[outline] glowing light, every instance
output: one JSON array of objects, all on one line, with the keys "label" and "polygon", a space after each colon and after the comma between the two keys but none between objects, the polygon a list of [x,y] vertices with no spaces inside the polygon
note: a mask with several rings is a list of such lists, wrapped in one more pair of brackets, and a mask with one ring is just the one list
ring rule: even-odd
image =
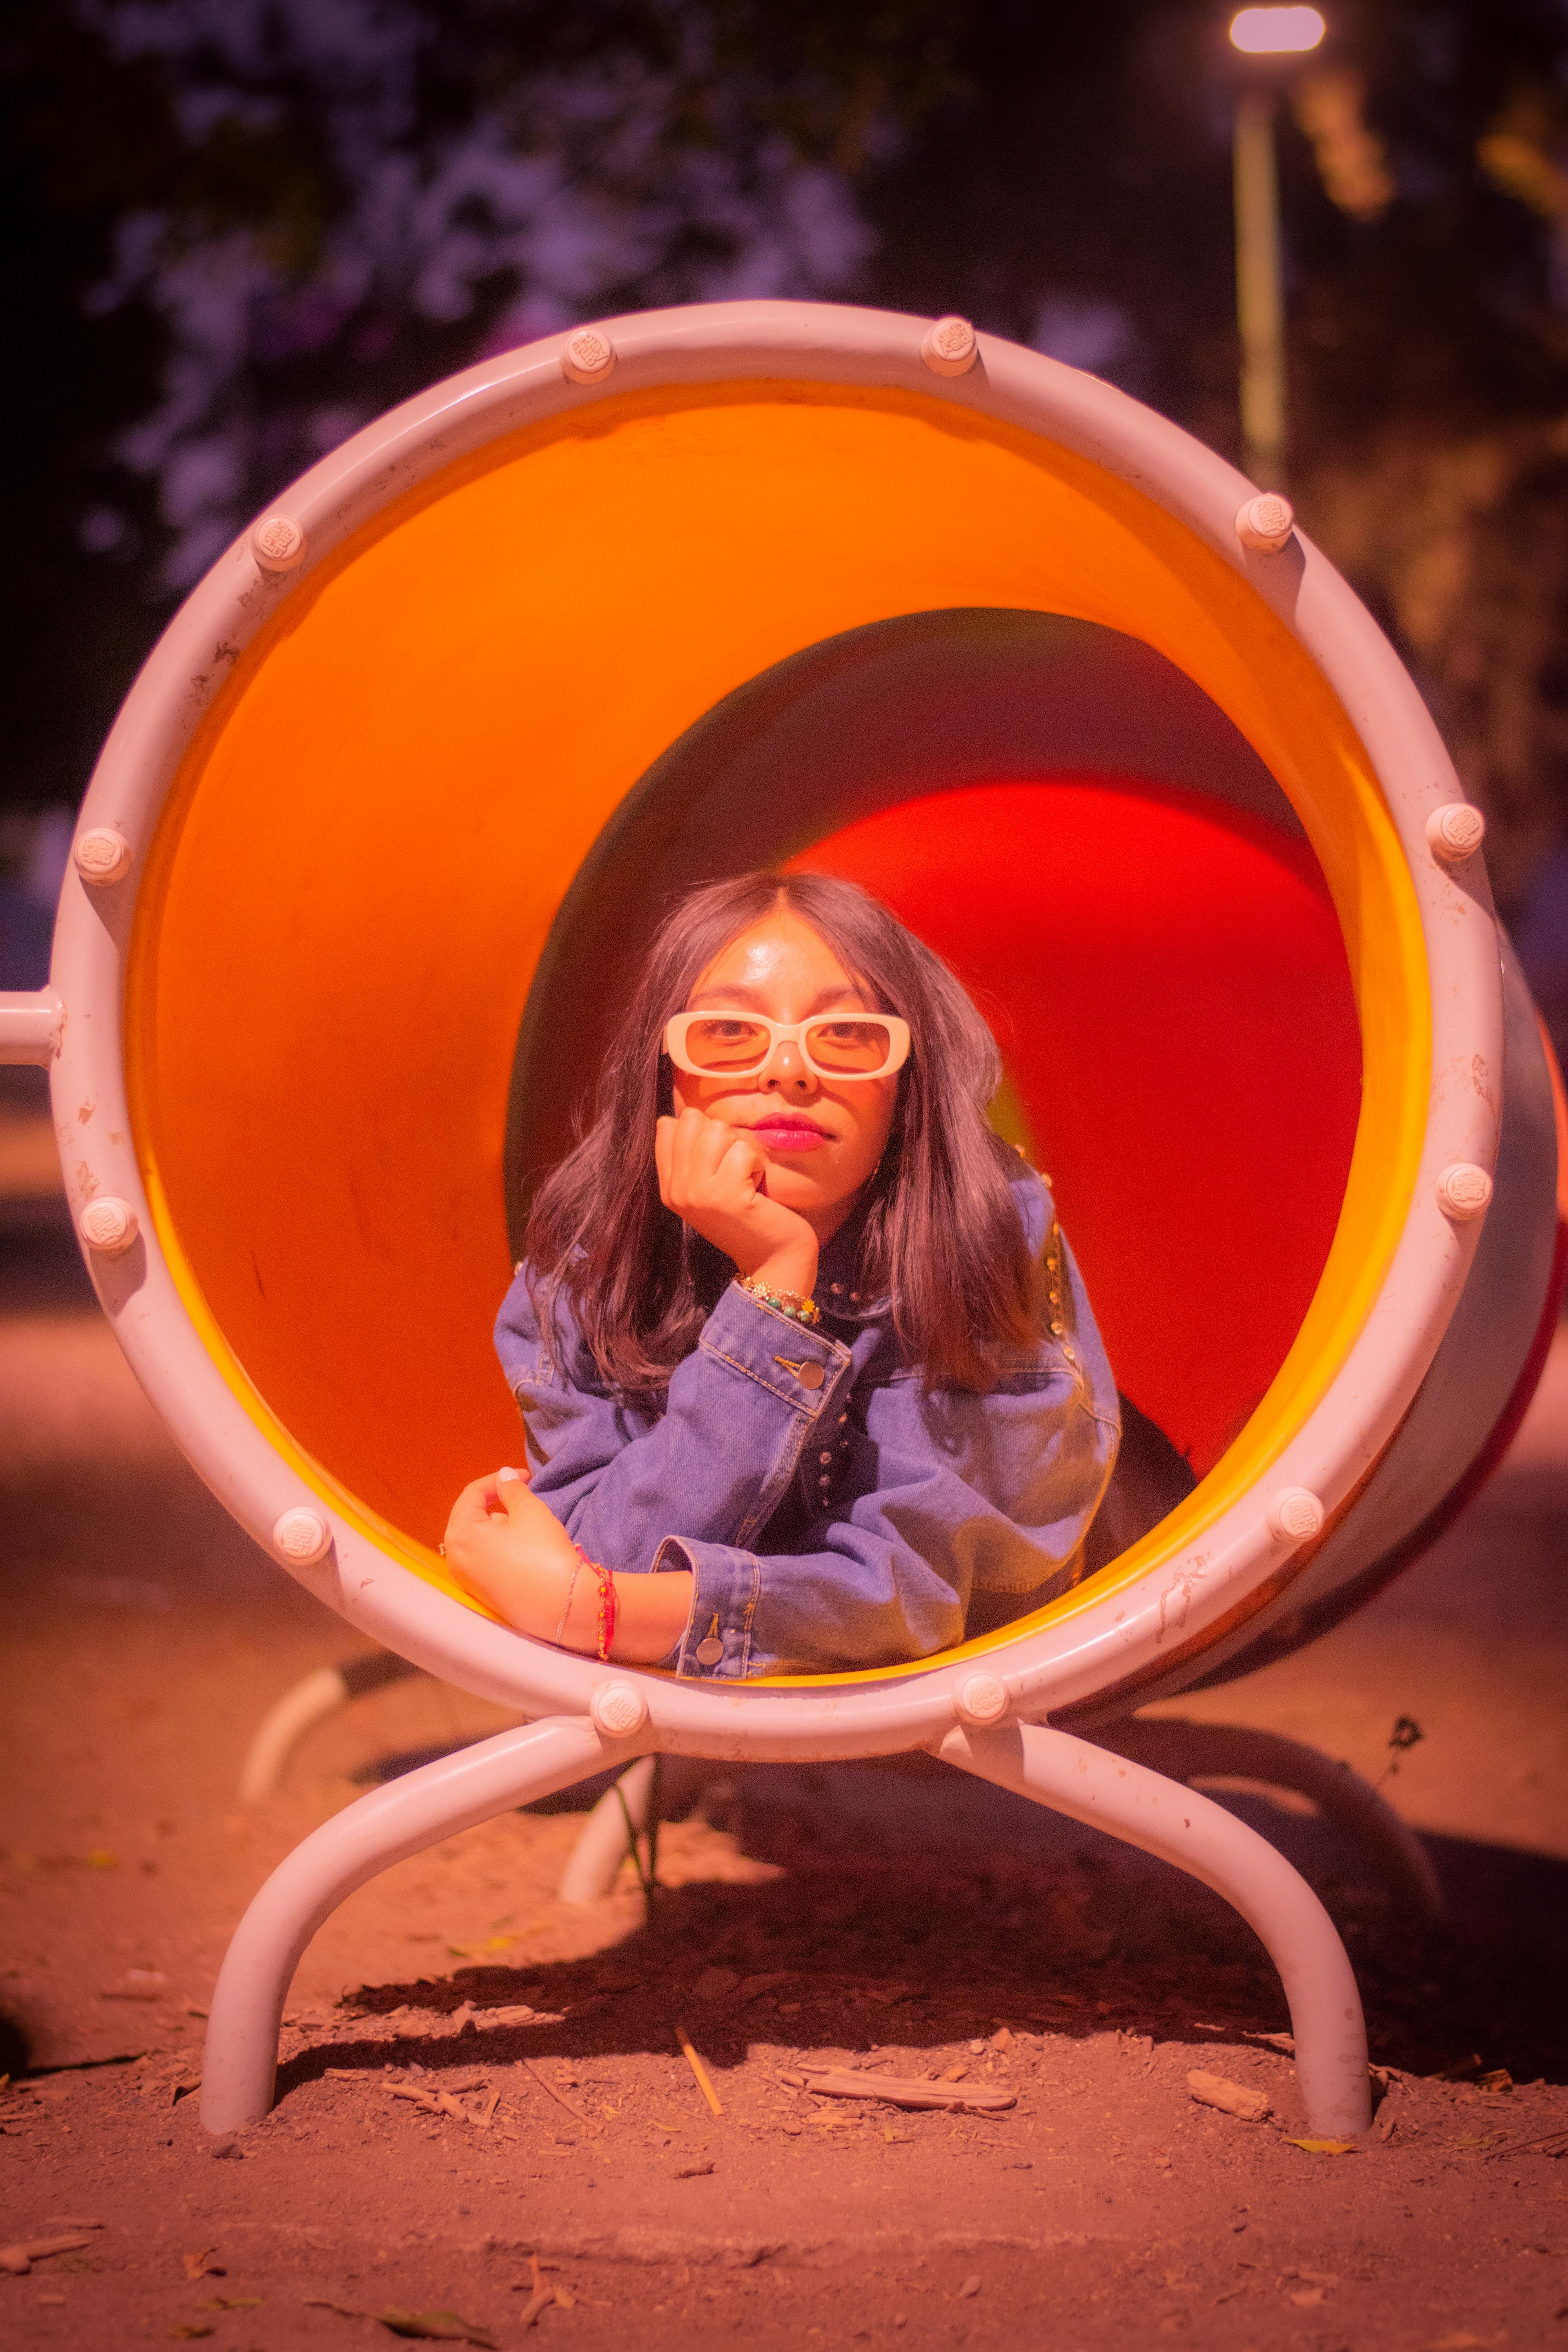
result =
[{"label": "glowing light", "polygon": [[1308,6],[1270,5],[1243,8],[1231,21],[1230,40],[1239,50],[1251,55],[1281,54],[1308,51],[1319,46],[1326,31],[1325,20],[1317,9]]}]

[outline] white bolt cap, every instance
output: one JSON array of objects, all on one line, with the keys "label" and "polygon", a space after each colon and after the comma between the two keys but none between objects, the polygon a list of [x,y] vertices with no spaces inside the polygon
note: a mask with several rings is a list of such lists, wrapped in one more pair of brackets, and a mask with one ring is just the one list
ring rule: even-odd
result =
[{"label": "white bolt cap", "polygon": [[258,565],[268,572],[281,573],[296,568],[304,559],[308,550],[307,535],[299,521],[289,515],[275,512],[262,519],[253,529],[251,535],[252,551]]},{"label": "white bolt cap", "polygon": [[105,1257],[118,1257],[130,1248],[138,1234],[138,1220],[133,1207],[121,1198],[105,1195],[93,1200],[82,1212],[77,1224],[81,1239],[96,1255]]},{"label": "white bolt cap", "polygon": [[971,370],[979,352],[973,326],[964,318],[951,314],[940,318],[925,331],[921,346],[921,357],[928,368],[939,375],[956,378]]},{"label": "white bolt cap", "polygon": [[1271,1497],[1266,1513],[1269,1529],[1276,1538],[1300,1543],[1314,1538],[1321,1532],[1325,1521],[1324,1507],[1318,1496],[1304,1487],[1293,1486],[1279,1489]]},{"label": "white bolt cap", "polygon": [[289,1509],[279,1517],[273,1530],[273,1544],[283,1560],[293,1565],[311,1565],[323,1559],[332,1545],[331,1530],[324,1517],[317,1511],[304,1507]]},{"label": "white bolt cap", "polygon": [[1244,503],[1236,518],[1236,530],[1243,544],[1255,551],[1275,553],[1283,550],[1294,530],[1294,512],[1290,501],[1279,493],[1263,493]]},{"label": "white bolt cap", "polygon": [[648,1717],[647,1703],[641,1690],[634,1684],[624,1682],[608,1682],[596,1686],[590,1701],[590,1715],[597,1729],[605,1736],[614,1738],[626,1738],[642,1728]]},{"label": "white bolt cap", "polygon": [[1481,811],[1467,802],[1451,802],[1435,810],[1426,822],[1426,832],[1427,843],[1434,856],[1445,865],[1454,866],[1464,862],[1480,848],[1486,834],[1486,820]]},{"label": "white bolt cap", "polygon": [[1446,1214],[1454,1222],[1468,1222],[1481,1215],[1489,1203],[1494,1190],[1492,1179],[1483,1168],[1472,1163],[1455,1163],[1444,1169],[1436,1181],[1439,1204]]},{"label": "white bolt cap", "polygon": [[993,1675],[982,1673],[969,1676],[959,1688],[955,1702],[955,1710],[961,1721],[981,1727],[996,1724],[1007,1715],[1010,1706],[1009,1695],[1004,1683]]},{"label": "white bolt cap", "polygon": [[589,326],[579,330],[568,338],[562,355],[562,370],[570,381],[584,384],[600,382],[610,373],[616,363],[616,355],[614,344],[602,331]]},{"label": "white bolt cap", "polygon": [[98,887],[119,880],[129,870],[134,856],[130,843],[122,834],[112,827],[95,827],[85,830],[75,839],[73,859],[82,880]]}]

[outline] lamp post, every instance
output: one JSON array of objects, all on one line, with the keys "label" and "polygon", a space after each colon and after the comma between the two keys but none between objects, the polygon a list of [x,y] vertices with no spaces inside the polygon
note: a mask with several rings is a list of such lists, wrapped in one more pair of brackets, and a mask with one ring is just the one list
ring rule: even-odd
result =
[{"label": "lamp post", "polygon": [[[1282,489],[1286,481],[1286,371],[1279,194],[1274,128],[1277,100],[1272,86],[1246,89],[1237,99],[1234,124],[1233,162],[1236,228],[1237,320],[1240,347],[1239,402],[1245,469],[1261,488]],[[1321,14],[1309,5],[1246,6],[1230,22],[1230,41],[1245,57],[1267,59],[1296,55],[1316,48],[1327,29]]]}]

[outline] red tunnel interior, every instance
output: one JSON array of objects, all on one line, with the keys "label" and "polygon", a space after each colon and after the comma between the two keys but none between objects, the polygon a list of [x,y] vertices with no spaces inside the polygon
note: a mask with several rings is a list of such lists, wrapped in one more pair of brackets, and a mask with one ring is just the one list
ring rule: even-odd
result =
[{"label": "red tunnel interior", "polygon": [[874,892],[957,971],[985,1012],[1001,1045],[1033,1157],[1053,1177],[1061,1216],[1085,1273],[1120,1385],[1204,1474],[1236,1433],[1274,1377],[1304,1316],[1331,1244],[1352,1149],[1360,1091],[1360,1043],[1349,975],[1333,908],[1309,847],[1263,819],[1182,788],[1100,776],[976,787],[888,807],[823,839],[794,862],[857,880]]}]

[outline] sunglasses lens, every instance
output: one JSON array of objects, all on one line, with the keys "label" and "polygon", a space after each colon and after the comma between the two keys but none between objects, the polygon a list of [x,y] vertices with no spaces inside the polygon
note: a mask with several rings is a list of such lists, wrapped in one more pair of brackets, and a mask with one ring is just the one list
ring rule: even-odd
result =
[{"label": "sunglasses lens", "polygon": [[813,1062],[825,1072],[846,1076],[863,1075],[880,1068],[889,1058],[892,1045],[887,1024],[874,1019],[840,1018],[816,1023],[806,1033],[806,1044]]},{"label": "sunglasses lens", "polygon": [[763,1025],[733,1014],[690,1021],[686,1032],[686,1051],[690,1062],[701,1071],[718,1073],[744,1073],[759,1067],[765,1056],[770,1034]]}]

